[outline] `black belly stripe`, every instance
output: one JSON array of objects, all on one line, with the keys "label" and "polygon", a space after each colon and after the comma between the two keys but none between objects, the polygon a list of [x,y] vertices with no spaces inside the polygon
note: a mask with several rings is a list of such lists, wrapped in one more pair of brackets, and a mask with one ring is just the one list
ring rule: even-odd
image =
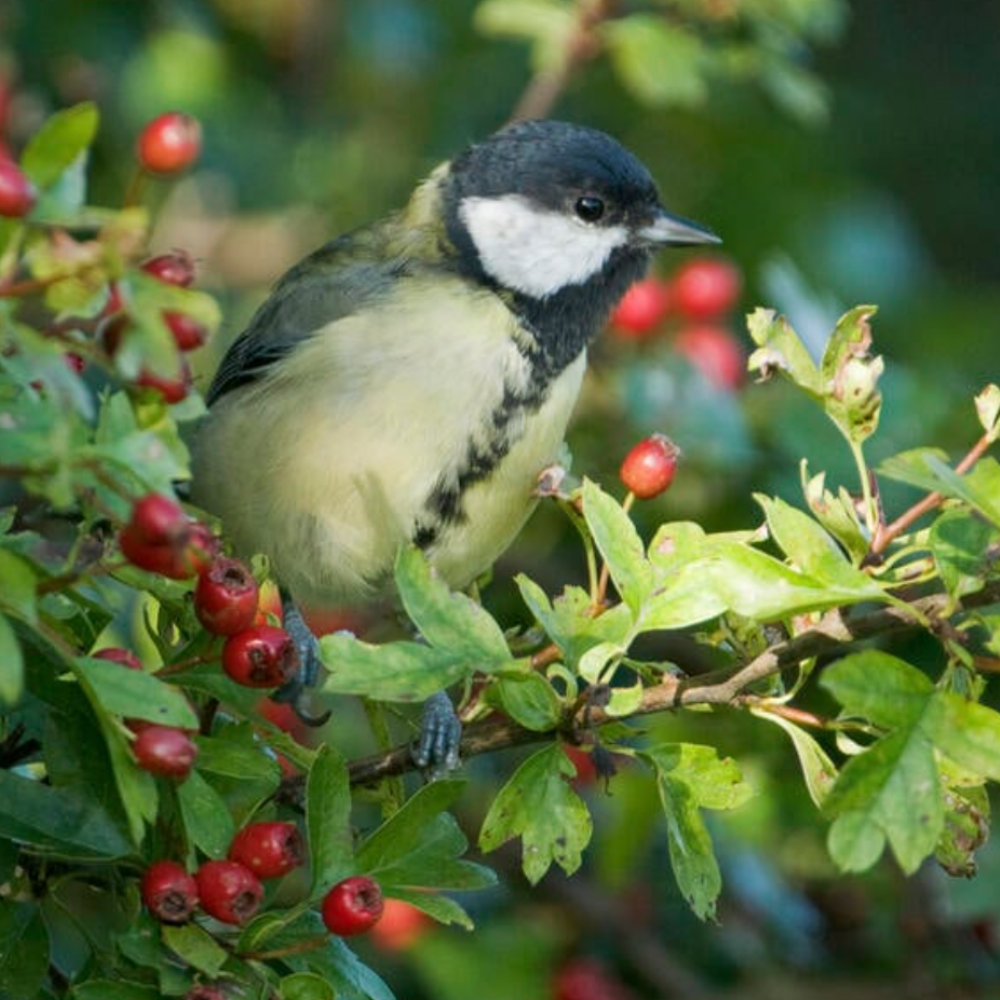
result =
[{"label": "black belly stripe", "polygon": [[506,384],[503,397],[486,421],[489,436],[486,444],[470,439],[462,462],[439,478],[424,505],[424,512],[415,524],[411,537],[414,544],[424,550],[434,544],[445,527],[466,522],[467,518],[463,503],[464,494],[472,486],[489,478],[524,433],[523,426],[515,432],[514,428],[521,418],[537,412],[547,399],[552,379],[550,366],[543,361],[541,352],[529,353],[529,349],[522,349],[521,354],[529,359],[531,373],[528,386],[522,390]]}]

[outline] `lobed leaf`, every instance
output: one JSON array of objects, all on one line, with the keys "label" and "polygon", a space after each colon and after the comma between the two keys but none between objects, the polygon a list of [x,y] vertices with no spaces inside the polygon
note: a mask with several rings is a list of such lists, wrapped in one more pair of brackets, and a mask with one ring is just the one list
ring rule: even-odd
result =
[{"label": "lobed leaf", "polygon": [[346,763],[340,752],[329,743],[319,749],[308,775],[306,785],[306,821],[312,876],[312,889],[314,894],[324,891],[355,871],[355,865],[350,821],[351,797]]}]

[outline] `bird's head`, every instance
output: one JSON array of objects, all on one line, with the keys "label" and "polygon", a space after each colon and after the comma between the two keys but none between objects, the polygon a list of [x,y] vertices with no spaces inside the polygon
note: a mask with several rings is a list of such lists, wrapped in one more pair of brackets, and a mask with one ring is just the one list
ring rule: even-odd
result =
[{"label": "bird's head", "polygon": [[466,271],[528,299],[544,301],[570,288],[600,283],[618,272],[630,282],[640,275],[653,251],[659,247],[717,243],[719,239],[705,228],[670,214],[662,207],[653,178],[640,161],[616,141],[600,131],[572,124],[547,120],[522,122],[506,127],[458,156],[441,179],[443,204],[448,234]]}]

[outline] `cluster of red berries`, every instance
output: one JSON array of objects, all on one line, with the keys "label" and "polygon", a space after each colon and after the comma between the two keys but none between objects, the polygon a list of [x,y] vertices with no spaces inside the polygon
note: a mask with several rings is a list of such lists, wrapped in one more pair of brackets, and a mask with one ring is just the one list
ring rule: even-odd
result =
[{"label": "cluster of red berries", "polygon": [[[199,907],[210,916],[224,924],[243,925],[259,911],[264,896],[263,881],[282,877],[305,862],[303,837],[293,822],[270,821],[251,823],[239,831],[232,840],[225,859],[205,861],[193,875],[175,860],[161,860],[151,864],[142,877],[140,887],[143,902],[152,915],[162,923],[179,924],[188,921]],[[378,922],[383,912],[384,902],[379,884],[368,876],[352,876],[339,882],[328,891],[321,904],[322,918],[327,929],[341,937],[365,933]]]},{"label": "cluster of red berries", "polygon": [[718,257],[698,257],[681,266],[670,279],[652,276],[637,283],[629,289],[611,316],[611,328],[619,338],[636,341],[648,339],[667,330],[671,320],[675,320],[672,347],[705,374],[708,379],[721,388],[731,390],[741,385],[745,372],[745,358],[743,350],[725,322],[738,302],[742,288],[741,272],[731,263]]},{"label": "cluster of red berries", "polygon": [[170,860],[157,861],[146,870],[141,881],[142,898],[150,913],[161,922],[175,924],[186,922],[198,907],[222,923],[241,925],[257,913],[264,895],[262,881],[283,876],[305,862],[302,836],[293,822],[253,822],[240,830],[232,840],[226,859],[205,861],[192,876],[180,863]]},{"label": "cluster of red berries", "polygon": [[134,505],[130,519],[120,532],[119,541],[122,553],[133,564],[143,569],[177,580],[198,577],[194,593],[194,609],[199,620],[209,632],[226,638],[222,654],[223,669],[236,683],[253,688],[275,688],[291,679],[299,669],[299,659],[293,641],[285,630],[267,623],[267,610],[261,607],[259,587],[251,571],[241,561],[219,554],[217,542],[207,526],[188,517],[174,500],[159,494],[147,494]]}]

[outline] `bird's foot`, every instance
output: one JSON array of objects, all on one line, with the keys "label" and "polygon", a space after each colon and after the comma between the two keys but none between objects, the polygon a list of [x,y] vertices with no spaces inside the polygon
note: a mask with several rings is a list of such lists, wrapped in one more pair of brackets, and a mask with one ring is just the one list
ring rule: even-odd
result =
[{"label": "bird's foot", "polygon": [[318,640],[309,628],[297,607],[289,598],[283,598],[284,628],[292,640],[299,658],[300,667],[297,675],[277,689],[271,697],[274,701],[290,704],[296,715],[307,725],[313,727],[321,726],[327,722],[331,714],[329,710],[315,714],[310,703],[312,690],[317,684],[322,664]]},{"label": "bird's foot", "polygon": [[431,778],[440,778],[457,769],[460,763],[459,748],[462,731],[461,723],[446,692],[442,691],[433,695],[425,701],[419,736],[412,748],[412,757],[417,766],[429,771]]}]

